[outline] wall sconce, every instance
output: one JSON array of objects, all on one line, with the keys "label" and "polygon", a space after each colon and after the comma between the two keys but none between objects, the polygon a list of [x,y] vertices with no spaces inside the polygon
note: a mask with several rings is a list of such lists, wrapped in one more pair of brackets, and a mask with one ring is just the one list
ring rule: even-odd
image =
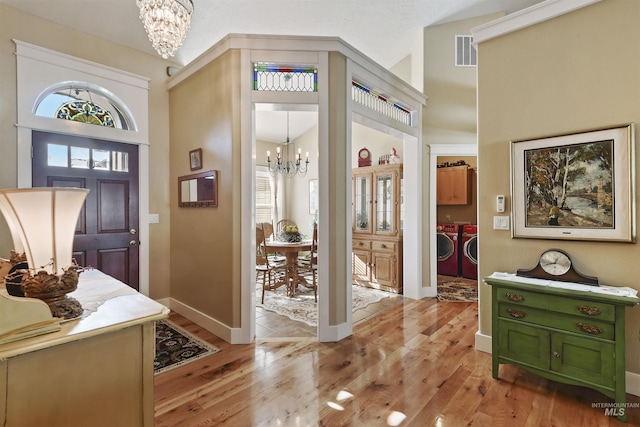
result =
[{"label": "wall sconce", "polygon": [[22,275],[21,287],[26,297],[37,298],[47,303],[54,317],[69,319],[81,316],[83,309],[78,301],[65,295],[77,289],[78,277],[78,266],[72,262],[72,249],[78,217],[89,190],[77,188],[62,188],[49,187],[45,188],[0,189],[0,209],[11,231],[15,252],[24,251],[29,270],[20,270],[15,273]]}]

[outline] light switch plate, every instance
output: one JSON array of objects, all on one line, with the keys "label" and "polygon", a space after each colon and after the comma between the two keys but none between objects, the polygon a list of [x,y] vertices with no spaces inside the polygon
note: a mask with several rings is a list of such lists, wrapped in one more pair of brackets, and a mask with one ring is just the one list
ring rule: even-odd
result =
[{"label": "light switch plate", "polygon": [[493,219],[493,229],[500,230],[509,230],[510,228],[510,223],[509,216],[494,216]]},{"label": "light switch plate", "polygon": [[159,223],[159,214],[149,214],[149,223],[151,224],[155,224]]}]

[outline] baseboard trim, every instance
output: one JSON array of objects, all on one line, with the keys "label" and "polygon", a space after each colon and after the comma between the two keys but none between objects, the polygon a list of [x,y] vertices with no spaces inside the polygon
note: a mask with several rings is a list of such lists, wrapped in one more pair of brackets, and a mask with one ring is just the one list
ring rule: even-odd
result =
[{"label": "baseboard trim", "polygon": [[164,305],[207,330],[230,344],[249,344],[242,338],[242,332],[240,328],[233,328],[205,314],[200,311],[181,302],[173,298],[168,298],[158,301]]},{"label": "baseboard trim", "polygon": [[475,346],[476,350],[482,351],[486,353],[492,354],[492,337],[487,335],[482,334],[478,330],[475,335]]},{"label": "baseboard trim", "polygon": [[635,396],[640,396],[640,374],[626,371],[625,379],[626,383],[626,392]]}]

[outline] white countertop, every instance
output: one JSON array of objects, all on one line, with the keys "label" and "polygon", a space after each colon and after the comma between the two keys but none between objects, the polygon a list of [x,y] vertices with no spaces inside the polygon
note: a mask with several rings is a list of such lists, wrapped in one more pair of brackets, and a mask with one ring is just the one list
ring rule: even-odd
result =
[{"label": "white countertop", "polygon": [[68,295],[80,301],[84,311],[83,315],[77,319],[63,321],[59,331],[0,345],[0,360],[37,350],[122,329],[131,326],[166,318],[170,309],[141,294],[120,281],[97,270],[89,270],[81,273],[76,291]]}]

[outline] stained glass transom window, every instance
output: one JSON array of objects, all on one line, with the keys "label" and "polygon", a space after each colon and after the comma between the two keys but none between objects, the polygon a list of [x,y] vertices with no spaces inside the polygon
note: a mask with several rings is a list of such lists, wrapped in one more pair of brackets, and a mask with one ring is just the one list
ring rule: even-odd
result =
[{"label": "stained glass transom window", "polygon": [[288,66],[265,63],[254,63],[254,90],[261,91],[278,91],[301,92],[317,92],[317,67],[313,66]]},{"label": "stained glass transom window", "polygon": [[100,89],[95,90],[80,86],[67,86],[52,90],[49,94],[43,95],[37,106],[35,112],[36,116],[41,116],[84,123],[106,127],[128,130],[133,128],[128,121],[127,117],[113,100],[109,96],[107,92]]},{"label": "stained glass transom window", "polygon": [[70,101],[61,105],[56,112],[56,118],[74,121],[109,127],[115,127],[114,120],[111,114],[101,106],[89,101],[78,100],[80,101]]},{"label": "stained glass transom window", "polygon": [[389,97],[377,92],[375,90],[355,81],[352,81],[352,100],[358,103],[390,118],[406,125],[411,126],[411,111],[402,105],[397,101],[395,101]]}]

